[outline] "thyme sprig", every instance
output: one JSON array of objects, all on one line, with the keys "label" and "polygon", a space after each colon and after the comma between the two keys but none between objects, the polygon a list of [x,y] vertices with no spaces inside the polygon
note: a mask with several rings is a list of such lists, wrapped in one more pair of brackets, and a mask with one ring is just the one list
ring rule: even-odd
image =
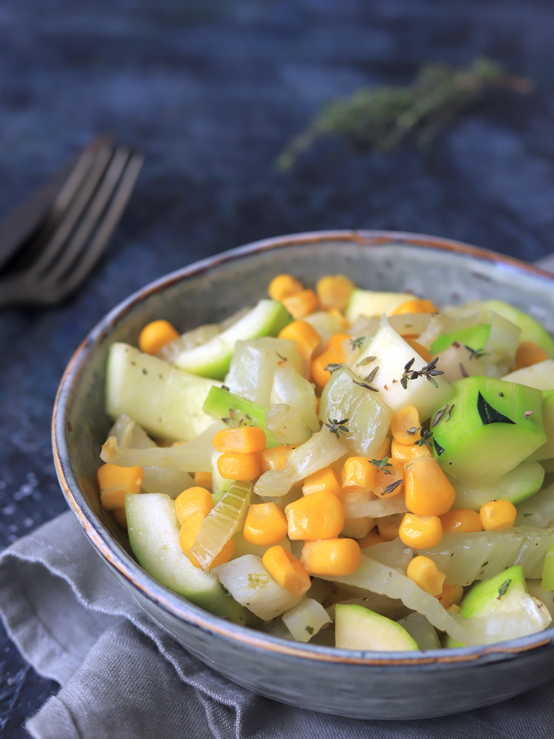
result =
[{"label": "thyme sprig", "polygon": [[439,63],[428,63],[421,66],[414,81],[410,85],[361,88],[349,98],[334,100],[327,104],[307,128],[293,139],[275,163],[280,170],[287,170],[294,166],[298,156],[322,136],[335,135],[344,136],[354,150],[373,149],[379,151],[388,151],[412,139],[422,148],[427,147],[443,129],[450,125],[493,88],[503,87],[518,93],[530,93],[534,86],[529,79],[506,74],[502,66],[493,60],[482,58],[474,60],[468,67],[458,68]]},{"label": "thyme sprig", "polygon": [[346,435],[350,433],[350,431],[347,425],[349,419],[338,420],[329,418],[327,422],[325,422],[325,426],[329,428],[330,432],[334,434],[338,440],[341,434]]},{"label": "thyme sprig", "polygon": [[431,430],[421,429],[420,435],[420,439],[414,442],[413,444],[421,447],[425,445],[431,448],[431,444],[433,433]]},{"label": "thyme sprig", "polygon": [[390,475],[391,473],[388,467],[392,467],[392,465],[389,461],[389,457],[386,457],[380,460],[374,459],[369,460],[369,463],[375,466],[378,470]]},{"label": "thyme sprig", "polygon": [[354,383],[366,389],[370,390],[374,392],[379,392],[378,388],[374,388],[371,384],[380,368],[377,366],[364,378],[360,381],[356,380],[353,380]]},{"label": "thyme sprig", "polygon": [[343,366],[342,363],[328,363],[324,369],[329,371],[332,374]]},{"label": "thyme sprig", "polygon": [[382,496],[390,495],[392,493],[403,483],[402,479],[399,479],[389,484],[383,491]]},{"label": "thyme sprig", "polygon": [[361,336],[361,337],[354,338],[349,340],[349,343],[352,349],[361,349],[364,339],[365,341],[365,336]]},{"label": "thyme sprig", "polygon": [[408,381],[416,379],[420,377],[424,377],[433,385],[438,389],[438,385],[434,377],[444,374],[444,372],[436,369],[436,366],[439,358],[437,357],[427,364],[420,370],[412,370],[412,367],[415,360],[415,357],[404,365],[404,372],[400,380],[401,385],[405,389],[407,389]]},{"label": "thyme sprig", "polygon": [[467,345],[464,345],[465,349],[467,349],[469,353],[469,358],[470,360],[475,359],[479,359],[488,354],[488,352],[484,352],[483,350],[476,350],[471,347]]}]

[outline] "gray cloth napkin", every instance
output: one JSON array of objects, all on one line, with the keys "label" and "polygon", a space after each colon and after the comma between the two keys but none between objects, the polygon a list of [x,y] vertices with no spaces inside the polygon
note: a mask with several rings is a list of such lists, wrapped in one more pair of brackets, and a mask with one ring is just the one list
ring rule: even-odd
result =
[{"label": "gray cloth napkin", "polygon": [[502,704],[451,717],[409,722],[386,722],[353,720],[292,708],[258,696],[228,681],[197,660],[154,624],[120,585],[94,552],[71,512],[67,512],[5,550],[0,557],[0,612],[10,634],[24,656],[39,673],[57,681],[62,688],[26,724],[31,736],[43,739],[160,739],[216,737],[220,739],[281,739],[285,738],[352,739],[367,737],[378,739],[432,739],[436,737],[488,739],[550,739],[554,734],[553,682]]}]

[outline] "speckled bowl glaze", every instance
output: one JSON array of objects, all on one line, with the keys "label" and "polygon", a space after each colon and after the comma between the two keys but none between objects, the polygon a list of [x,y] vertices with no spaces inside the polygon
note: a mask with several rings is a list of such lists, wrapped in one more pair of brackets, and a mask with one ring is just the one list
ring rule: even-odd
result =
[{"label": "speckled bowl glaze", "polygon": [[442,304],[495,296],[526,309],[553,331],[554,327],[554,278],[549,274],[518,261],[466,245],[427,236],[385,232],[342,231],[301,234],[262,241],[221,254],[178,271],[152,283],[116,307],[89,334],[71,360],[62,379],[54,409],[53,442],[56,469],[64,495],[96,552],[152,618],[193,654],[230,679],[268,697],[305,708],[357,718],[388,719],[412,719],[451,714],[507,699],[554,677],[553,629],[498,645],[416,653],[380,653],[348,651],[281,640],[225,621],[195,606],[157,583],[137,564],[130,551],[125,534],[100,507],[96,478],[100,447],[111,424],[103,410],[105,368],[108,349],[113,340],[135,343],[142,325],[156,318],[167,318],[183,331],[202,323],[216,321],[264,296],[270,279],[280,272],[291,272],[310,286],[323,274],[345,273],[361,287],[390,291],[412,291]]}]

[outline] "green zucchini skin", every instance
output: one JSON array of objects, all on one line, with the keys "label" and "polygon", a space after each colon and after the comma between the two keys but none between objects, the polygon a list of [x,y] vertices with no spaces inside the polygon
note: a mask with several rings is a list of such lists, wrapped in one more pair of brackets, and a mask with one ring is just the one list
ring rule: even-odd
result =
[{"label": "green zucchini skin", "polygon": [[179,529],[175,511],[175,503],[166,495],[157,493],[141,494],[127,495],[125,504],[130,545],[140,565],[160,583],[197,605],[215,614],[242,624],[246,622],[244,610],[222,587],[214,574],[202,570],[194,566],[183,552],[179,543]]},{"label": "green zucchini skin", "polygon": [[212,423],[212,419],[201,409],[211,387],[219,383],[184,371],[155,356],[149,355],[126,343],[116,342],[110,348],[107,365],[106,388],[106,412],[113,420],[123,413],[129,416],[150,435],[172,441],[190,441],[201,433]]},{"label": "green zucchini skin", "polygon": [[515,467],[546,442],[543,423],[541,391],[521,385],[483,376],[466,377],[452,384],[456,393],[449,403],[435,414],[431,423],[434,454],[446,473],[461,481],[479,486],[493,482]]}]

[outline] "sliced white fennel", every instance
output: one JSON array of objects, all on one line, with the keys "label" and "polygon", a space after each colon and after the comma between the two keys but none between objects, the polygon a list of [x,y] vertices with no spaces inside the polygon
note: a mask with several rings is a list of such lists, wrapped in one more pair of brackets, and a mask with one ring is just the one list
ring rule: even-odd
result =
[{"label": "sliced white fennel", "polygon": [[216,567],[211,571],[216,574],[220,582],[236,601],[248,609],[264,621],[268,621],[290,609],[300,601],[302,596],[296,596],[278,584],[265,568],[260,557],[251,554],[247,554]]},{"label": "sliced white fennel", "polygon": [[331,622],[331,620],[327,612],[319,602],[313,599],[305,597],[300,603],[287,611],[282,615],[282,619],[295,640],[301,642],[307,642],[325,626]]},{"label": "sliced white fennel", "polygon": [[212,439],[217,431],[225,427],[223,423],[212,421],[211,425],[194,439],[188,442],[167,447],[131,448],[120,447],[116,437],[109,437],[103,446],[100,456],[104,462],[126,467],[133,466],[153,466],[181,470],[186,472],[207,471],[211,469],[211,459],[213,451]]},{"label": "sliced white fennel", "polygon": [[254,485],[254,492],[261,497],[280,497],[286,495],[296,483],[313,473],[331,464],[347,453],[348,447],[326,428],[315,433],[303,444],[294,449],[288,454],[286,467],[281,470],[269,470],[262,474]]},{"label": "sliced white fennel", "polygon": [[252,494],[252,484],[247,482],[234,481],[230,487],[212,509],[203,522],[191,548],[191,553],[205,571],[209,569],[214,559],[229,540],[243,525]]}]

